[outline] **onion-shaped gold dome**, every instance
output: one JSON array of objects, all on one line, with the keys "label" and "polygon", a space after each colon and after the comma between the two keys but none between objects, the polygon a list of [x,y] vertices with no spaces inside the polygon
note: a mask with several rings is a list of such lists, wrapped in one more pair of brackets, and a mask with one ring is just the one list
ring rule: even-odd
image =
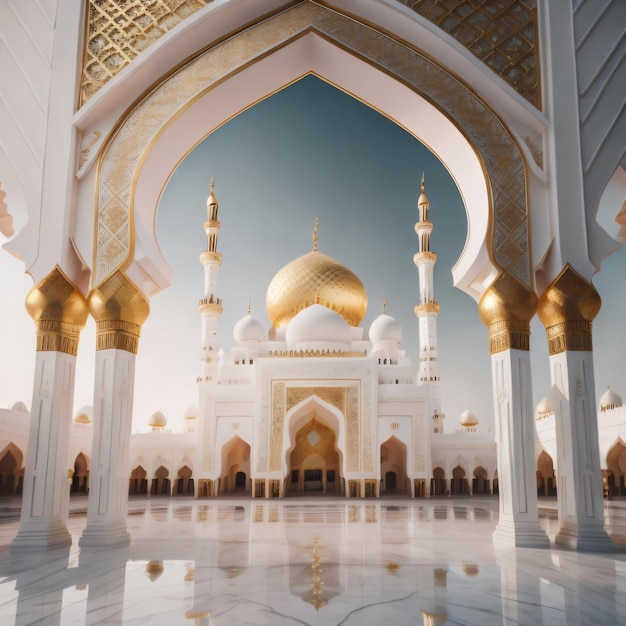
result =
[{"label": "onion-shaped gold dome", "polygon": [[357,276],[337,261],[316,250],[299,257],[279,270],[272,280],[267,290],[266,303],[268,316],[274,328],[284,327],[301,311],[316,303],[324,306],[342,316],[350,326],[358,327],[365,315],[367,308],[367,296],[364,286]]}]

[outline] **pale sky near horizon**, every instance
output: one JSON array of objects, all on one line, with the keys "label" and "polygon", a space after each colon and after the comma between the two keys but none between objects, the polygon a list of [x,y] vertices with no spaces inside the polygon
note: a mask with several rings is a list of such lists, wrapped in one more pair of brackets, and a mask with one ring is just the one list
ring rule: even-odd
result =
[{"label": "pale sky near horizon", "polygon": [[[439,363],[447,433],[458,428],[458,415],[468,407],[478,415],[483,430],[493,429],[490,362],[486,329],[479,320],[475,301],[452,286],[451,270],[464,246],[467,222],[461,198],[445,167],[420,142],[380,114],[311,75],[249,109],[211,134],[178,166],[162,195],[157,220],[159,243],[173,270],[172,287],[151,298],[151,313],[143,328],[137,360],[133,430],[145,430],[148,418],[156,409],[164,412],[173,431],[181,428],[184,409],[198,401],[195,381],[200,369],[200,322],[196,304],[202,295],[203,271],[197,257],[207,246],[203,230],[210,177],[214,176],[221,224],[218,249],[224,255],[217,288],[225,310],[219,327],[220,347],[233,347],[232,328],[246,312],[249,298],[252,302],[252,312],[266,328],[265,291],[274,274],[285,264],[312,249],[311,236],[316,214],[320,216],[319,250],[343,263],[362,279],[370,301],[363,325],[366,330],[387,302],[387,313],[397,318],[403,329],[403,346],[416,365],[418,352],[417,319],[412,310],[417,301],[418,281],[412,258],[418,247],[414,227],[420,178],[424,169],[434,229],[430,247],[439,255],[435,270],[435,293],[442,306],[438,321]],[[30,408],[35,351],[34,327],[22,304],[32,283],[21,263],[3,251],[0,255],[0,274],[6,293],[0,319],[0,407],[8,407],[21,399]],[[594,282],[605,303],[593,326],[597,398],[609,383],[619,394],[626,394],[626,350],[626,328],[622,321],[626,297],[623,285],[626,251],[624,247],[605,261]],[[82,334],[78,360],[74,411],[93,402],[95,325],[91,319]],[[544,329],[535,317],[531,326],[534,405],[551,391]],[[613,235],[616,228],[608,214],[599,216],[600,223]]]}]

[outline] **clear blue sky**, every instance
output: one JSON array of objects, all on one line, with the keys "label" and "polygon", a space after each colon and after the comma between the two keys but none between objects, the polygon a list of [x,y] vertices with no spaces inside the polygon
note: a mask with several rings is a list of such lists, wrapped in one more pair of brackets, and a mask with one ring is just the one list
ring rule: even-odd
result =
[{"label": "clear blue sky", "polygon": [[[197,302],[202,295],[203,271],[197,257],[207,247],[203,229],[211,175],[220,205],[221,230],[218,247],[223,254],[218,291],[225,309],[220,325],[220,346],[233,347],[232,328],[245,313],[251,298],[253,314],[266,326],[265,291],[274,274],[285,264],[312,249],[311,235],[316,214],[320,216],[319,249],[349,267],[363,282],[370,301],[363,325],[367,330],[387,299],[387,310],[403,327],[403,346],[415,363],[418,350],[417,321],[413,311],[418,291],[417,271],[412,259],[418,245],[414,229],[421,174],[424,170],[434,229],[430,247],[439,255],[435,270],[435,291],[442,307],[438,322],[440,375],[447,432],[457,428],[459,414],[468,407],[477,414],[484,429],[493,428],[490,368],[486,329],[479,320],[475,302],[452,286],[451,269],[465,245],[467,222],[461,198],[445,167],[415,138],[373,110],[311,75],[254,106],[211,134],[183,162],[164,189],[156,222],[160,245],[173,270],[173,286],[151,299],[151,313],[143,329],[137,361],[134,428],[144,428],[150,413],[162,409],[173,428],[179,428],[184,408],[197,401],[195,379],[199,372],[200,330]],[[594,327],[598,397],[609,383],[620,393],[626,393],[626,351],[614,347],[626,345],[626,334],[622,320],[626,297],[622,279],[614,280],[625,267],[625,249],[606,260],[602,272],[594,281],[605,303]],[[14,325],[20,337],[4,337],[9,350],[21,350],[19,376],[4,357],[0,385],[0,405],[7,406],[20,399],[30,406],[34,357],[34,336],[30,319],[23,311]],[[535,319],[532,326],[534,404],[550,392],[545,330]],[[94,328],[90,321],[82,339],[75,408],[92,402]],[[30,281],[20,275],[19,262],[4,257],[0,269],[11,278],[12,309],[21,306]],[[614,232],[609,219],[602,224]]]}]

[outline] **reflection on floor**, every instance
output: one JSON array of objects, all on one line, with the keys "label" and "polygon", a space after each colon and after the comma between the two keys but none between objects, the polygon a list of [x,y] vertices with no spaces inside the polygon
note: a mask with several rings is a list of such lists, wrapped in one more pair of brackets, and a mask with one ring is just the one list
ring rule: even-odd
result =
[{"label": "reflection on floor", "polygon": [[[510,549],[493,544],[491,538],[497,519],[497,499],[403,500],[354,501],[321,498],[317,499],[204,501],[147,499],[130,501],[128,524],[133,541],[127,549],[81,550],[76,543],[85,525],[86,501],[73,501],[69,523],[74,542],[70,550],[26,556],[11,554],[8,547],[17,530],[16,507],[0,503],[0,624],[122,624],[283,625],[294,624],[362,626],[388,624],[474,624],[581,625],[626,623],[626,556],[620,552],[613,555],[581,554],[562,550]],[[556,529],[555,510],[542,509],[542,523],[552,537]]]}]

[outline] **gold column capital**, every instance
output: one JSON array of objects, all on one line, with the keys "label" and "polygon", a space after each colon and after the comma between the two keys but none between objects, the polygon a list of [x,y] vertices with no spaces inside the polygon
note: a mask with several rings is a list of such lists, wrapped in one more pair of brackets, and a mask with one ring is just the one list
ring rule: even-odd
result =
[{"label": "gold column capital", "polygon": [[549,351],[550,355],[558,354],[567,350],[580,351],[592,351],[592,321],[600,310],[601,304],[601,298],[593,285],[574,270],[570,265],[566,264],[564,268],[542,295],[539,301],[537,312],[540,320],[546,329]]},{"label": "gold column capital", "polygon": [[536,310],[538,300],[536,294],[524,284],[507,272],[502,270],[483,295],[478,305],[479,315],[482,321],[489,329],[489,341],[490,353],[494,354],[508,349],[529,350],[530,346],[530,322]]},{"label": "gold column capital", "polygon": [[76,356],[77,352],[80,332],[86,322],[88,314],[87,303],[83,295],[57,264],[53,270],[28,292],[25,302],[25,308],[35,323],[37,339],[36,351],[57,351]]},{"label": "gold column capital", "polygon": [[137,286],[132,283],[119,269],[105,281],[91,291],[88,298],[89,311],[96,321],[96,350],[113,349],[121,349],[136,354],[142,325],[149,315],[149,302]]}]

